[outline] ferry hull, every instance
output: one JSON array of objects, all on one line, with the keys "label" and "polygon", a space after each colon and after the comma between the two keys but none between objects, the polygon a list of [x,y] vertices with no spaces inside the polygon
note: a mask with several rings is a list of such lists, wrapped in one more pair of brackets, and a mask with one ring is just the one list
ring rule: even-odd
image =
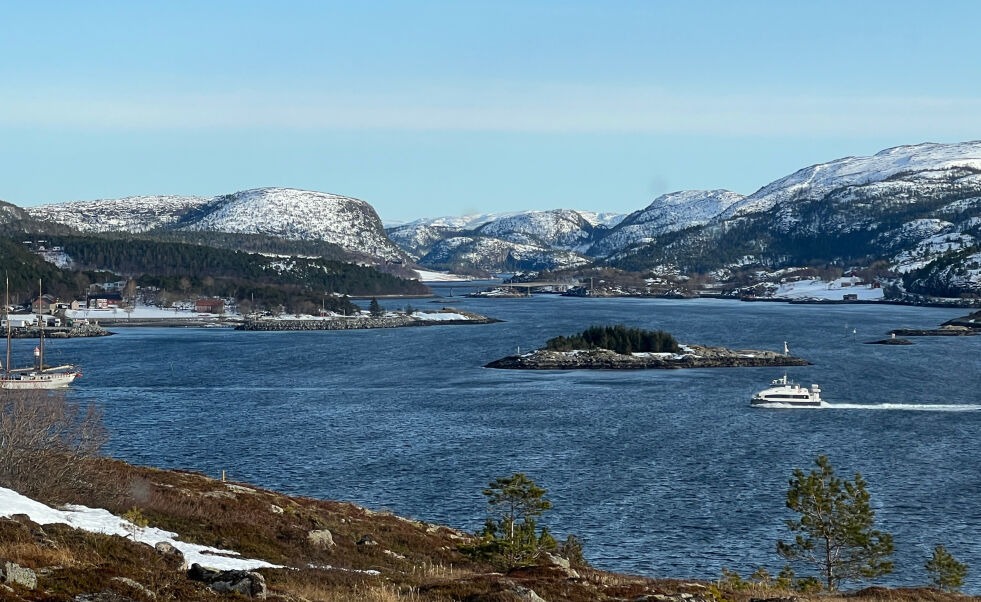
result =
[{"label": "ferry hull", "polygon": [[778,408],[778,409],[799,407],[808,408],[815,408],[822,407],[823,403],[822,401],[786,401],[764,400],[759,400],[755,398],[751,400],[751,407],[772,408]]}]

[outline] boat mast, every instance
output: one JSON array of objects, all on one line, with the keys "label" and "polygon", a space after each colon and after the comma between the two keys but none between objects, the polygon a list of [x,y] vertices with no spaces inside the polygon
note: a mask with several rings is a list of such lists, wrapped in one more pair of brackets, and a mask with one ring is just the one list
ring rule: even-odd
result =
[{"label": "boat mast", "polygon": [[41,280],[39,280],[38,318],[39,336],[39,346],[38,369],[39,373],[43,371],[44,367],[43,358],[44,360],[44,342],[42,316],[41,314],[42,310],[43,297]]},{"label": "boat mast", "polygon": [[10,371],[11,351],[11,322],[9,312],[9,277],[5,272],[5,300],[4,313],[6,320],[6,360],[4,366],[4,378],[9,378]]}]

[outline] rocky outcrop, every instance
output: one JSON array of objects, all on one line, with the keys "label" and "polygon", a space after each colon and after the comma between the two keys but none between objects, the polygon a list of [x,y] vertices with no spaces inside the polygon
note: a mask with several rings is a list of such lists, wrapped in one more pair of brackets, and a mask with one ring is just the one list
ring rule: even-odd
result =
[{"label": "rocky outcrop", "polygon": [[321,529],[319,530],[312,530],[308,532],[307,537],[308,541],[314,546],[323,549],[332,549],[336,546],[331,531],[327,529]]},{"label": "rocky outcrop", "polygon": [[981,310],[968,315],[953,319],[943,323],[942,327],[954,326],[968,328],[977,330],[981,330]]},{"label": "rocky outcrop", "polygon": [[935,329],[896,329],[889,331],[889,334],[897,336],[970,336],[977,335],[981,330],[976,330],[961,326],[942,326],[941,328]]},{"label": "rocky outcrop", "polygon": [[194,563],[188,571],[187,575],[189,579],[205,583],[212,590],[222,593],[236,593],[249,598],[266,599],[266,587],[265,578],[257,572],[236,570],[221,571],[200,566],[201,565]]},{"label": "rocky outcrop", "polygon": [[33,570],[8,561],[3,561],[0,565],[0,582],[7,584],[17,584],[25,588],[32,590],[37,587],[37,575]]},{"label": "rocky outcrop", "polygon": [[682,353],[644,353],[627,355],[604,349],[597,349],[562,352],[542,349],[526,354],[509,356],[486,364],[487,368],[549,370],[598,369],[609,370],[698,368],[723,367],[758,367],[811,365],[805,360],[798,357],[762,350],[733,350],[722,347],[708,347],[697,345],[685,345]]},{"label": "rocky outcrop", "polygon": [[[501,321],[499,320],[468,312],[452,310],[451,311],[425,312],[437,315],[434,319],[419,318],[417,314],[410,315],[400,314],[381,317],[358,317],[344,318],[340,317],[321,319],[257,320],[249,321],[236,327],[235,330],[258,331],[300,331],[392,328],[426,326],[487,324]],[[463,316],[463,319],[439,319],[438,314],[453,314]]]}]

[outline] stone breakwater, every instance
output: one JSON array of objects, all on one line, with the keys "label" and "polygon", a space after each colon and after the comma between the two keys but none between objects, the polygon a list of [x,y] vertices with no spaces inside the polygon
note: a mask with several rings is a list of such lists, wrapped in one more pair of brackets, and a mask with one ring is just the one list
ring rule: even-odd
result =
[{"label": "stone breakwater", "polygon": [[811,363],[801,358],[764,350],[733,350],[722,347],[709,347],[697,345],[685,345],[686,350],[681,354],[659,353],[648,353],[627,355],[604,349],[598,349],[563,352],[540,349],[528,354],[510,356],[496,360],[486,365],[487,368],[549,370],[599,369],[606,370],[661,369],[732,367],[805,366]]},{"label": "stone breakwater", "polygon": [[[45,328],[45,338],[56,338],[61,339],[65,338],[98,337],[112,335],[113,333],[98,325],[94,324],[81,324],[71,327],[65,327]],[[39,338],[39,332],[37,328],[31,329],[21,329],[12,333],[12,338],[25,339],[35,339]]]},{"label": "stone breakwater", "polygon": [[464,316],[464,319],[423,319],[412,316],[404,315],[376,317],[337,318],[323,319],[259,320],[248,321],[236,327],[235,330],[260,331],[300,331],[390,328],[449,325],[470,325],[496,323],[501,320],[467,312],[454,311],[453,313]]}]

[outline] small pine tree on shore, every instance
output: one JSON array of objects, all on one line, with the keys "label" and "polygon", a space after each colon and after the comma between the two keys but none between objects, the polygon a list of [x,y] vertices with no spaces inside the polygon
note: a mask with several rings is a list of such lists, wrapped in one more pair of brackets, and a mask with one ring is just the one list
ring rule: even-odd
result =
[{"label": "small pine tree on shore", "polygon": [[799,520],[787,520],[787,526],[796,537],[792,543],[777,542],[778,553],[788,560],[806,562],[816,566],[824,578],[828,591],[836,591],[841,582],[874,578],[891,572],[894,564],[888,559],[894,549],[891,535],[873,529],[875,514],[870,505],[870,495],[860,474],[856,473],[853,482],[836,477],[828,457],[821,455],[815,461],[817,468],[806,474],[800,468],[794,471],[787,494],[787,507],[800,514]]},{"label": "small pine tree on shore", "polygon": [[372,317],[380,317],[384,315],[384,311],[380,305],[376,298],[373,297],[370,302],[369,307],[369,312]]},{"label": "small pine tree on shore", "polygon": [[931,580],[931,584],[948,592],[959,591],[963,584],[968,571],[968,565],[957,561],[954,556],[947,551],[943,545],[939,544],[934,548],[932,556],[925,564],[925,568]]}]

